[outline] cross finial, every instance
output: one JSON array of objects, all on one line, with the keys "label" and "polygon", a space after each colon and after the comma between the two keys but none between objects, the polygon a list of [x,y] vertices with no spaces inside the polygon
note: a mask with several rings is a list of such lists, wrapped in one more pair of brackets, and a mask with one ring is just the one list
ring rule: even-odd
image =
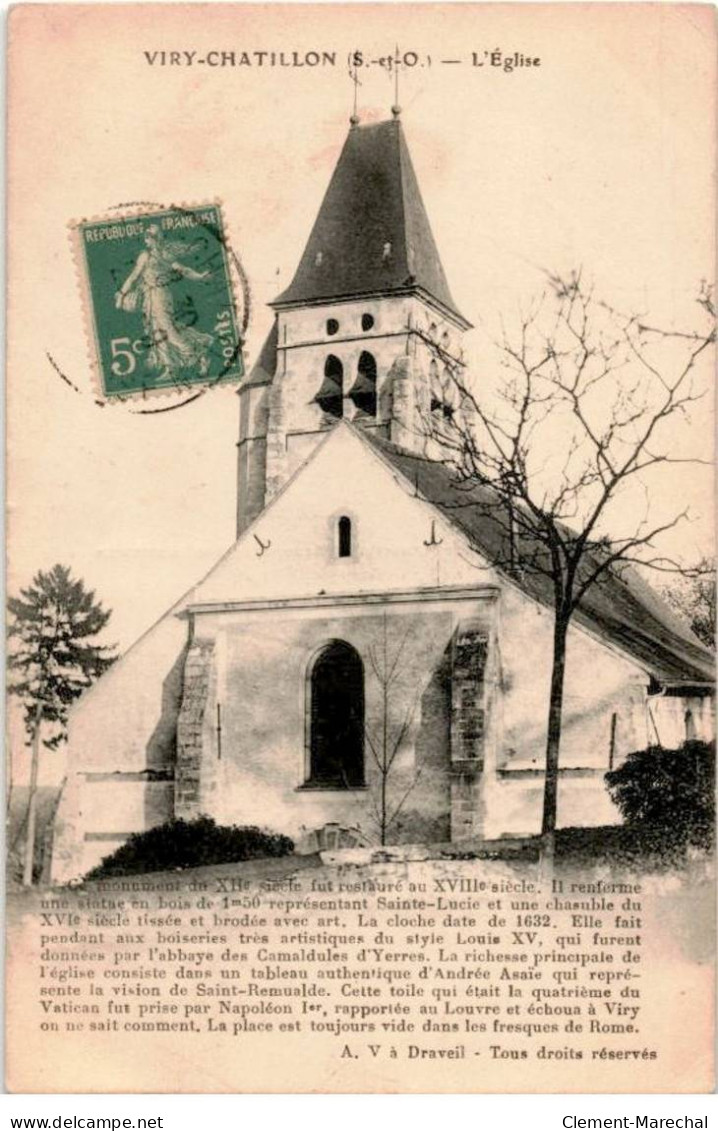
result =
[{"label": "cross finial", "polygon": [[401,108],[399,104],[399,80],[400,62],[401,64],[398,43],[395,48],[394,65],[394,104],[391,108],[392,115],[397,120],[401,112]]},{"label": "cross finial", "polygon": [[358,108],[358,88],[361,84],[358,78],[358,66],[355,64],[354,68],[349,70],[349,74],[354,86],[353,99],[353,112],[350,118],[350,123],[352,127],[356,127],[359,123]]}]

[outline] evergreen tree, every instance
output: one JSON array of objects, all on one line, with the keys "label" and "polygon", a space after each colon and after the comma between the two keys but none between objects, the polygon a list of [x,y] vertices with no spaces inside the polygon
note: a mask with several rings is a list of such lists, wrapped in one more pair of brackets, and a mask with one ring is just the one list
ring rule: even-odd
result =
[{"label": "evergreen tree", "polygon": [[72,578],[69,568],[58,564],[48,572],[37,572],[30,586],[8,600],[10,645],[8,660],[10,675],[8,691],[20,699],[23,707],[24,723],[32,753],[29,797],[26,821],[26,846],[23,883],[32,885],[40,744],[55,750],[65,739],[70,705],[114,662],[114,648],[98,644],[95,639],[108,623],[111,613],[95,600],[95,591],[86,590],[83,582]]}]

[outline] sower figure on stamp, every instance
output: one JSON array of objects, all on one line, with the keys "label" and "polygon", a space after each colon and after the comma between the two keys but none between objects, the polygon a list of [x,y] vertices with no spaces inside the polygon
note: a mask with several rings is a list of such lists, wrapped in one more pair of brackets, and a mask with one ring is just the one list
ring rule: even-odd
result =
[{"label": "sower figure on stamp", "polygon": [[179,262],[177,257],[192,250],[178,241],[166,242],[159,226],[152,223],[145,234],[146,249],[141,252],[132,271],[115,296],[116,308],[134,312],[140,303],[144,327],[150,347],[147,357],[148,367],[159,371],[159,378],[172,377],[178,370],[196,366],[203,377],[209,370],[210,364],[208,353],[213,337],[188,325],[178,324],[170,285],[179,275],[195,281],[201,281],[209,277],[210,271],[197,271]]}]

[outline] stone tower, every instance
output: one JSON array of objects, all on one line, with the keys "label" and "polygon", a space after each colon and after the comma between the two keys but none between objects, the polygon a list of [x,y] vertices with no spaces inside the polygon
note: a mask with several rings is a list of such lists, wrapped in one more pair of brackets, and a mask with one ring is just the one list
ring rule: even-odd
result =
[{"label": "stone tower", "polygon": [[392,120],[362,127],[353,122],[292,283],[273,301],[275,323],[247,380],[240,387],[240,428],[238,468],[238,535],[252,522],[328,430],[341,418],[374,430],[403,449],[427,451],[428,414],[454,412],[452,374],[463,367],[462,334],[470,327],[451,296],[421,196],[397,111]]}]

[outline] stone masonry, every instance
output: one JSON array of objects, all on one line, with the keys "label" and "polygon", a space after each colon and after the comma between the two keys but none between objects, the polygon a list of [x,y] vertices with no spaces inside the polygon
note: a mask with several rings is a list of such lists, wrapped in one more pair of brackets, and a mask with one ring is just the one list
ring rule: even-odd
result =
[{"label": "stone masonry", "polygon": [[177,723],[177,761],[175,783],[175,817],[193,818],[202,812],[207,793],[212,789],[210,760],[204,750],[203,736],[210,697],[214,652],[214,641],[197,639],[190,646],[185,663],[183,700]]},{"label": "stone masonry", "polygon": [[452,653],[451,730],[451,841],[457,841],[480,835],[480,791],[482,774],[484,767],[484,746],[486,730],[486,695],[485,678],[489,645],[488,634],[484,626],[470,622],[460,626],[454,638]]}]

